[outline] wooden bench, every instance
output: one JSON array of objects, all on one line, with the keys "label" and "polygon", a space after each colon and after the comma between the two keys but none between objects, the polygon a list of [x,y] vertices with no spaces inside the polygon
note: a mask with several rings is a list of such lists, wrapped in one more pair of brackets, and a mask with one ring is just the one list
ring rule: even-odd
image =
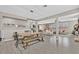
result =
[{"label": "wooden bench", "polygon": [[39,41],[44,41],[43,38],[42,34],[41,36],[38,34],[33,34],[35,35],[25,36],[23,37],[22,42],[24,48],[27,48],[25,47],[29,46],[29,44],[33,42],[37,41],[41,42]]},{"label": "wooden bench", "polygon": [[[43,41],[44,41],[43,38],[43,34],[39,32],[37,33],[21,33],[20,32],[19,37],[20,35],[19,40],[23,46],[24,49],[32,43],[36,41],[40,42]],[[19,43],[18,42],[18,44],[19,44]]]}]

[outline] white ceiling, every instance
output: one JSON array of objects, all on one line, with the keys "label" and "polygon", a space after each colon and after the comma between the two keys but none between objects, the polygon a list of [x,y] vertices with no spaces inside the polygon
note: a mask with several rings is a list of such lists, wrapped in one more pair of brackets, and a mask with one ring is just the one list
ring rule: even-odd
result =
[{"label": "white ceiling", "polygon": [[[35,20],[42,18],[53,15],[61,13],[65,11],[71,10],[74,9],[79,8],[79,5],[48,5],[47,7],[43,7],[43,5],[0,5],[0,12],[4,12],[9,13],[20,16],[32,19],[37,19]],[[35,11],[32,13],[29,11],[31,10]]]}]

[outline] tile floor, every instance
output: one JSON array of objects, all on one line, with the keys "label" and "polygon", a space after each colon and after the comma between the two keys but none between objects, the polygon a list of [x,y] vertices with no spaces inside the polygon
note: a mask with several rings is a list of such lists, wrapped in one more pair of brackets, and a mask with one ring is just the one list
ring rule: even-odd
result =
[{"label": "tile floor", "polygon": [[63,35],[58,37],[60,38],[57,40],[55,36],[44,36],[44,42],[40,42],[38,43],[27,47],[27,49],[23,49],[21,45],[20,44],[18,48],[15,47],[15,41],[14,41],[0,42],[0,54],[78,54],[79,52],[79,42],[75,42],[74,39],[75,38],[71,35]]}]

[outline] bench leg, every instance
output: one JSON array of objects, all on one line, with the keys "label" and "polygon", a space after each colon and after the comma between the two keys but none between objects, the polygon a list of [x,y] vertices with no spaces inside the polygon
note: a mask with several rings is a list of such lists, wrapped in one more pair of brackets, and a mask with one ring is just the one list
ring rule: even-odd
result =
[{"label": "bench leg", "polygon": [[44,41],[43,37],[42,36],[41,41],[45,42]]},{"label": "bench leg", "polygon": [[41,41],[39,38],[36,40]]},{"label": "bench leg", "polygon": [[28,44],[26,41],[26,46],[27,48]]},{"label": "bench leg", "polygon": [[26,49],[28,45],[27,41],[26,43],[23,44],[23,48]]}]

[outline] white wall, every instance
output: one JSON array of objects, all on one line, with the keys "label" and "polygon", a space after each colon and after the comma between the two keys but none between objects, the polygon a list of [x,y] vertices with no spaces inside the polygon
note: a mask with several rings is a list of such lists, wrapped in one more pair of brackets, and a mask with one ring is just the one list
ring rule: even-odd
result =
[{"label": "white wall", "polygon": [[[73,27],[75,24],[77,24],[77,20],[78,20],[78,18],[60,18],[60,22],[66,22],[68,24],[68,31],[67,31],[68,33],[72,33],[72,31],[74,30],[74,27]],[[67,22],[68,22],[68,23]]]},{"label": "white wall", "polygon": [[45,20],[43,20],[38,22],[38,24],[43,24],[50,23],[54,23],[56,18],[51,19],[53,18]]},{"label": "white wall", "polygon": [[[61,18],[57,19],[60,20],[58,21],[66,24],[63,24],[63,26],[66,26],[68,30],[67,29],[67,33],[72,33],[73,29],[74,29],[73,26],[77,23],[77,19],[79,18]],[[55,23],[55,19],[47,19],[49,20],[45,20],[38,22],[38,24],[42,24],[51,23]],[[44,26],[39,27],[43,29]],[[53,26],[53,25],[52,24],[52,26]],[[61,26],[62,26],[62,25],[61,25]]]},{"label": "white wall", "polygon": [[[2,26],[1,30],[2,34],[1,34],[4,41],[11,40],[13,40],[13,32],[24,32],[26,30],[30,30],[30,25],[34,22],[30,21],[25,21],[12,19],[7,18],[3,18],[2,21]],[[9,26],[3,24],[9,24],[22,25],[23,25],[27,27],[21,27],[11,26],[13,25]]]}]

